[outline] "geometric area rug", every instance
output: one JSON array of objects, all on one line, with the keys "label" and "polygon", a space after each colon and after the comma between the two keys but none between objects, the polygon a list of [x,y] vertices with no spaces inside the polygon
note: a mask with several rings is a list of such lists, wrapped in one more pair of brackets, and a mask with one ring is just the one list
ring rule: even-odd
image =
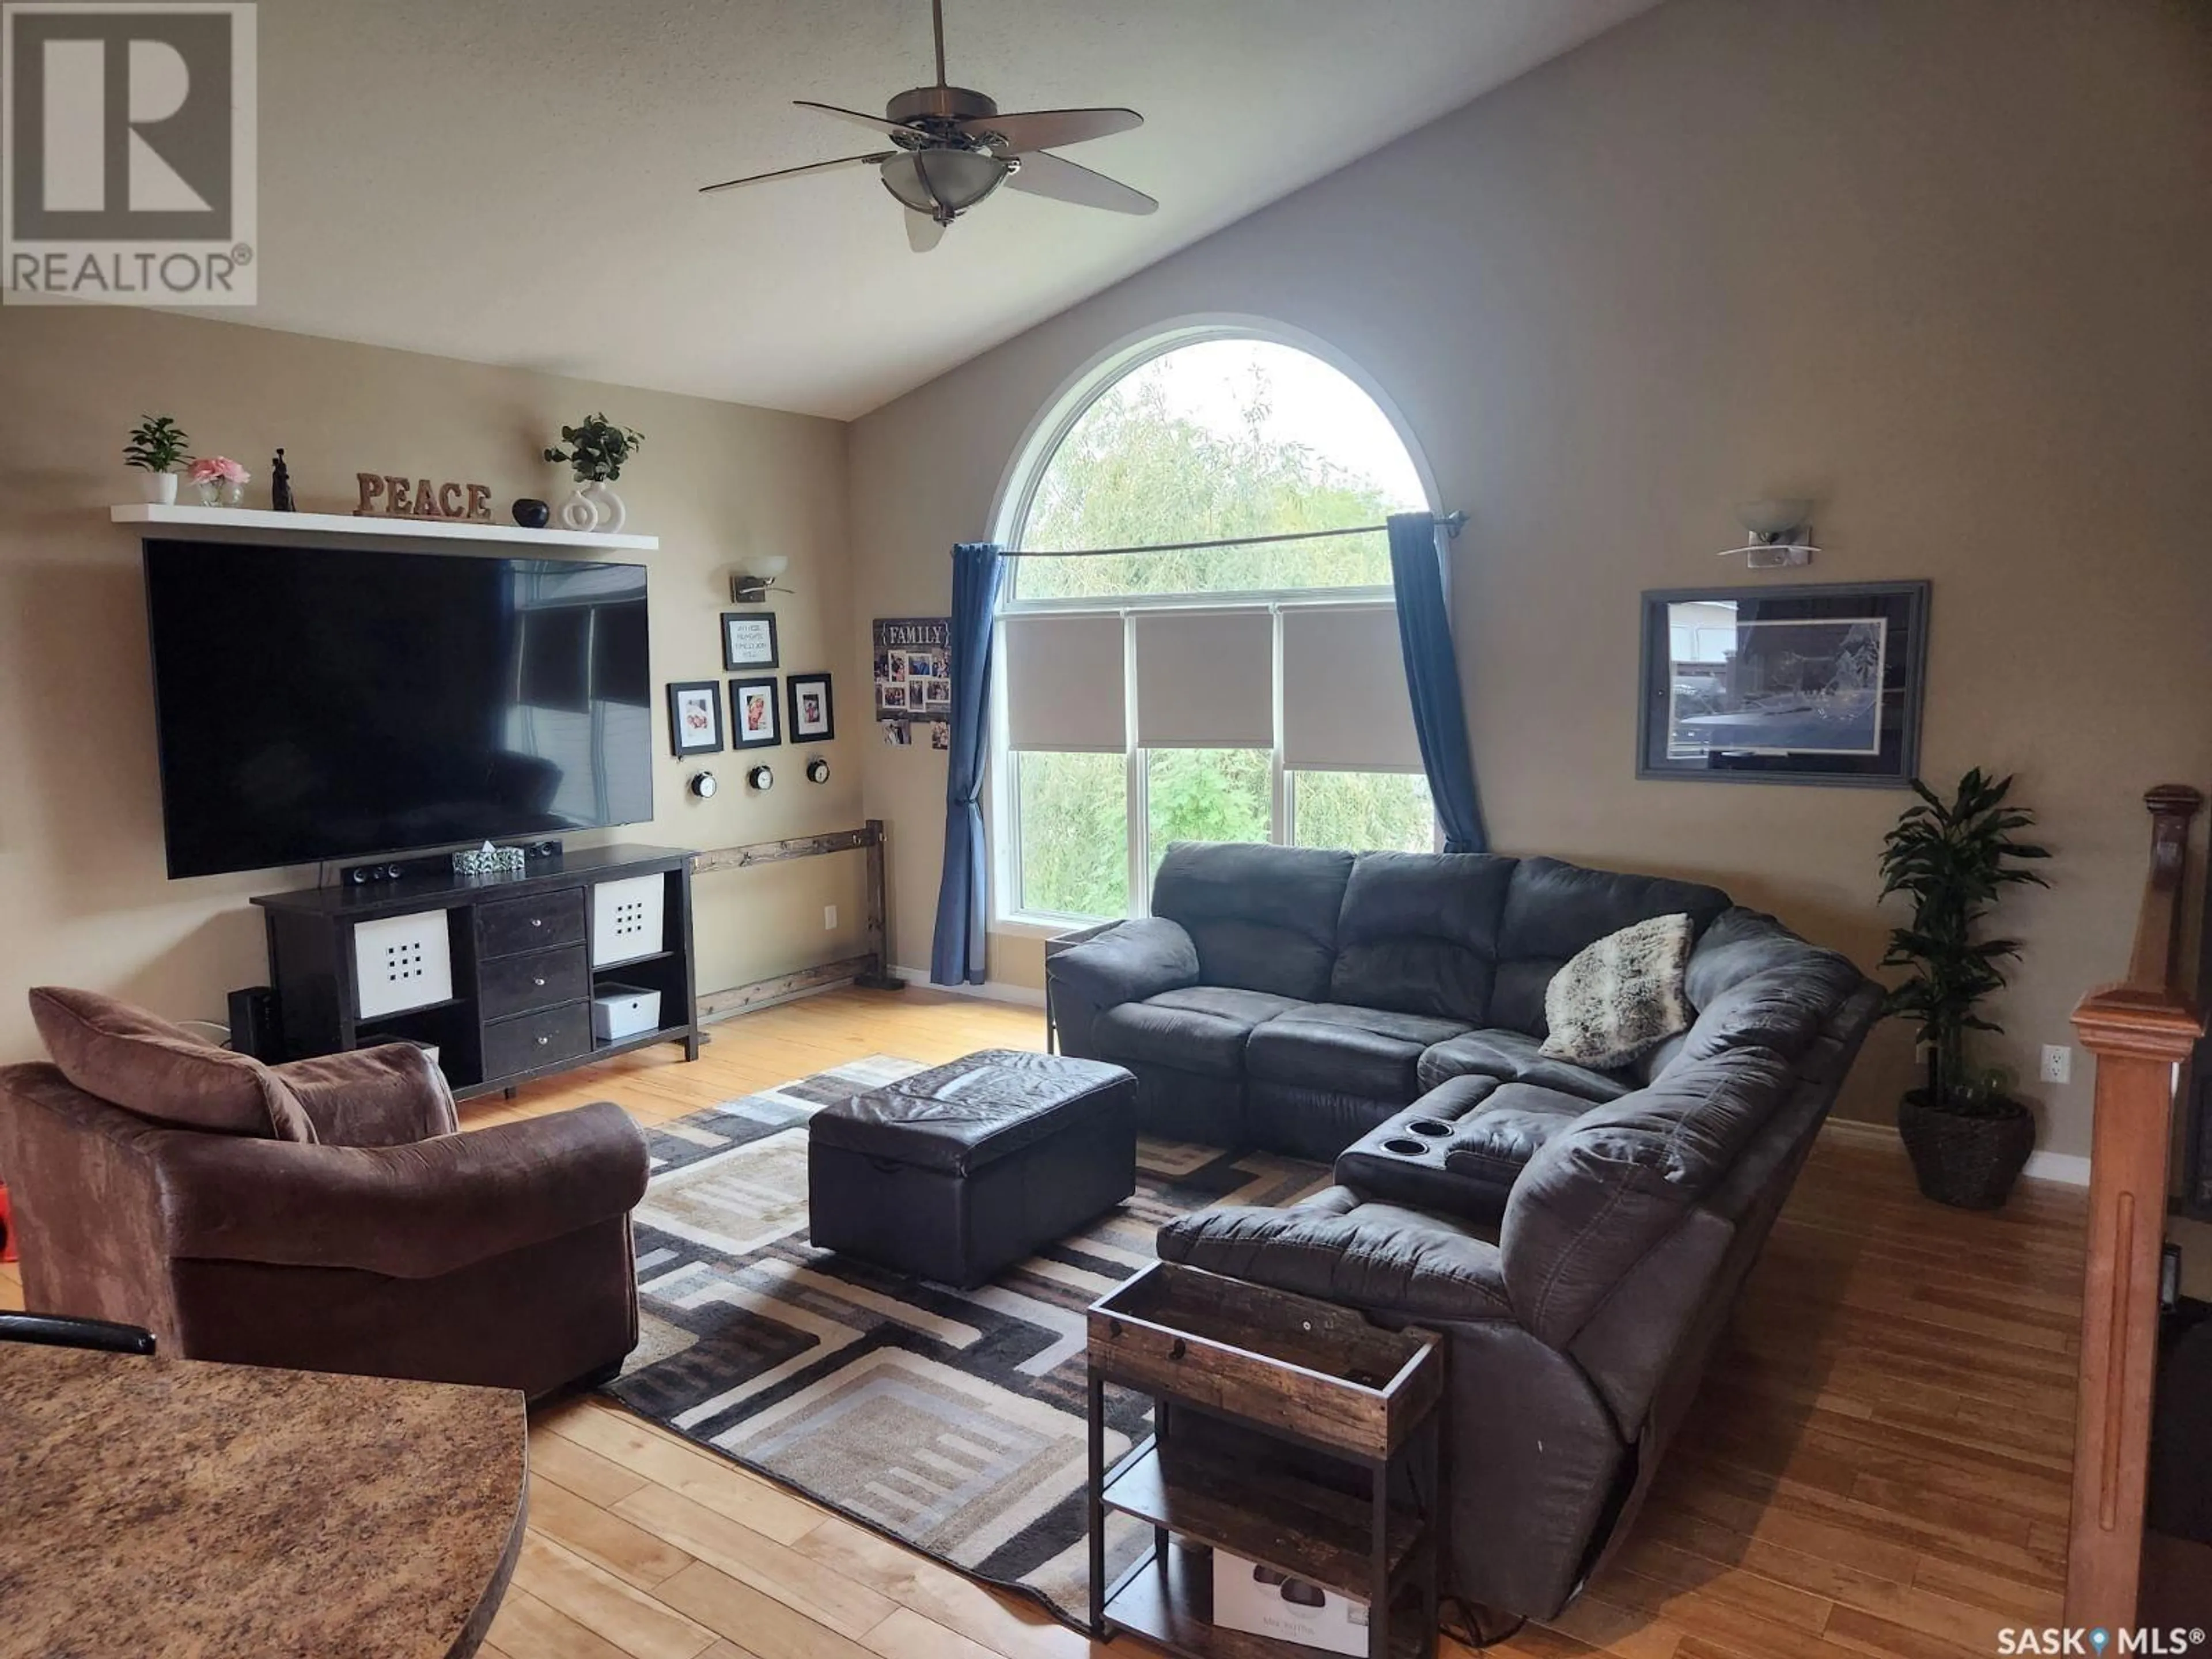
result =
[{"label": "geometric area rug", "polygon": [[[1139,1138],[1136,1194],[1122,1206],[978,1289],[961,1292],[811,1247],[806,1206],[806,1119],[821,1106],[925,1069],[915,1062],[878,1055],[699,1112],[649,1131],[652,1183],[635,1217],[641,1334],[622,1376],[605,1390],[635,1413],[977,1579],[1030,1595],[1079,1629],[1087,1612],[1085,1308],[1152,1260],[1155,1229],[1180,1214],[1225,1203],[1282,1206],[1328,1185],[1328,1167],[1286,1158]],[[1150,1402],[1120,1389],[1109,1391],[1109,1462],[1146,1433]],[[1146,1547],[1143,1524],[1121,1516],[1109,1533],[1109,1579]]]}]

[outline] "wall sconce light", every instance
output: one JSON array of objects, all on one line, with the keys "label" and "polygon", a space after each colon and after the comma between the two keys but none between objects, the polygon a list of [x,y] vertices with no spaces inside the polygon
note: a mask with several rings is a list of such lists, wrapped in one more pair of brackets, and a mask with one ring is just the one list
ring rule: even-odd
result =
[{"label": "wall sconce light", "polygon": [[1743,556],[1748,568],[1771,568],[1808,565],[1819,550],[1813,543],[1809,520],[1812,503],[1801,499],[1763,499],[1740,503],[1736,514],[1748,538],[1746,544],[1723,550],[1718,556]]},{"label": "wall sconce light", "polygon": [[789,593],[793,591],[775,585],[788,568],[789,560],[783,555],[752,560],[758,574],[736,574],[731,577],[731,598],[734,604],[764,604],[769,592]]}]

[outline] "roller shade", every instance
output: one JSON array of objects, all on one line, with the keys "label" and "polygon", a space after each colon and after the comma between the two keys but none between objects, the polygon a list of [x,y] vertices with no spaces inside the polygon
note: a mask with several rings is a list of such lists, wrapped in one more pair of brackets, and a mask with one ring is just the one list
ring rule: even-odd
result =
[{"label": "roller shade", "polygon": [[1199,610],[1139,613],[1133,618],[1139,744],[1146,748],[1273,748],[1273,617],[1267,610]]},{"label": "roller shade", "polygon": [[1285,764],[1291,769],[1420,770],[1422,761],[1413,720],[1395,607],[1387,605],[1350,607],[1285,607],[1282,612],[1284,670],[1283,699]]},{"label": "roller shade", "polygon": [[1127,746],[1123,618],[1118,614],[1010,616],[1002,622],[1010,748],[1016,750],[1122,752]]}]

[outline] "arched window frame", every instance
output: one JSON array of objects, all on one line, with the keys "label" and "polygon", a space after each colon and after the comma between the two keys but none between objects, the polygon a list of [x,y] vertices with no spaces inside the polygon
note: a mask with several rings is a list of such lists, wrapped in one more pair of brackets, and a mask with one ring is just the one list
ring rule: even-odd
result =
[{"label": "arched window frame", "polygon": [[[1384,416],[1404,447],[1430,512],[1444,510],[1429,460],[1395,400],[1358,362],[1320,337],[1272,319],[1240,314],[1208,313],[1137,331],[1104,349],[1066,380],[1030,423],[1001,477],[990,520],[992,541],[1017,549],[1051,460],[1093,404],[1127,376],[1162,356],[1216,339],[1263,342],[1305,353],[1343,374]],[[991,859],[991,930],[1001,933],[1053,938],[1086,923],[1086,918],[1024,911],[1017,902],[1022,890],[1012,757],[1008,749],[1007,676],[1001,671],[993,683],[986,818]],[[1263,605],[1278,616],[1278,682],[1280,659],[1279,614],[1284,608],[1389,597],[1388,583],[1360,587],[1306,587],[1196,594],[1162,594],[1115,606],[1093,598],[1001,600],[998,617],[1108,610],[1241,609]],[[1125,750],[1128,915],[1149,915],[1152,860],[1146,857],[1146,751],[1135,744],[1134,662],[1124,662],[1130,742]],[[1280,719],[1270,766],[1270,839],[1285,841],[1294,806],[1280,744]],[[1279,715],[1282,690],[1279,682],[1273,692]]]}]

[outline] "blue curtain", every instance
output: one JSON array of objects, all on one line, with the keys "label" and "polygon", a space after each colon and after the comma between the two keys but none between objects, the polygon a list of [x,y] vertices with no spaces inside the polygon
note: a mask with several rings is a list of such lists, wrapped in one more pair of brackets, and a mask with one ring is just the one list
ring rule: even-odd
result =
[{"label": "blue curtain", "polygon": [[986,978],[988,855],[980,798],[985,762],[994,618],[1005,566],[1000,548],[988,543],[960,544],[954,549],[952,604],[948,637],[952,696],[943,869],[932,954],[932,981],[941,985],[981,984]]},{"label": "blue curtain", "polygon": [[1442,557],[1434,516],[1425,512],[1390,516],[1388,532],[1402,654],[1416,732],[1436,810],[1444,830],[1446,850],[1458,854],[1488,851],[1467,728],[1461,682],[1443,591]]}]

